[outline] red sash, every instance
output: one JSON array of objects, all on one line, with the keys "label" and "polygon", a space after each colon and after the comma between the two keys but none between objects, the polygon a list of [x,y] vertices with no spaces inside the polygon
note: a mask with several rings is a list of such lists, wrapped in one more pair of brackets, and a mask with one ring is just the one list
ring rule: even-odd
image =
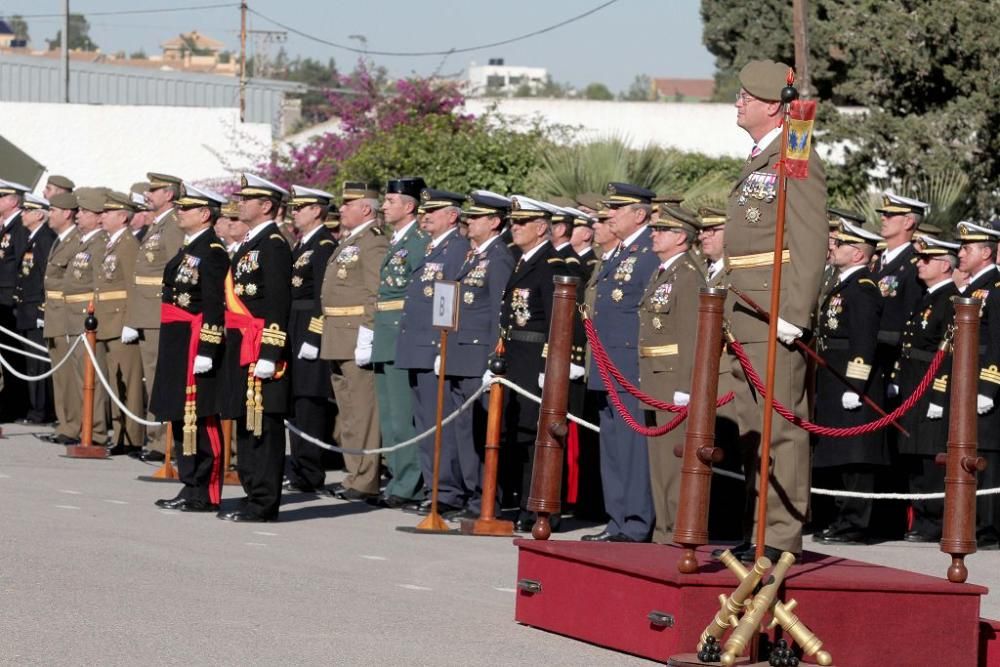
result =
[{"label": "red sash", "polygon": [[197,352],[203,318],[202,314],[194,314],[172,304],[165,303],[161,305],[161,324],[184,322],[190,325],[186,380],[186,384],[189,392],[195,383],[193,370],[195,357]]},{"label": "red sash", "polygon": [[253,316],[234,290],[232,271],[227,273],[225,281],[225,297],[226,301],[225,328],[238,329],[241,333],[240,366],[248,366],[259,359],[264,320]]}]

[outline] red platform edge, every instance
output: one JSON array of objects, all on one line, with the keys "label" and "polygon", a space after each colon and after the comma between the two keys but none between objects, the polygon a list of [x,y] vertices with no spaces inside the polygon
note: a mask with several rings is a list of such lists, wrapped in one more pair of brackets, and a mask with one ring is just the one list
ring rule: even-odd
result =
[{"label": "red platform edge", "polygon": [[[737,583],[733,575],[710,555],[713,546],[698,549],[699,573],[680,575],[675,567],[682,549],[668,545],[592,543],[517,539],[513,543],[519,548],[518,589],[515,616],[517,622],[627,653],[665,662],[672,655],[693,651],[700,634],[718,609],[718,595],[730,593]],[[806,551],[786,579],[784,598],[798,600],[797,616],[821,638],[837,665],[879,665],[883,667],[925,664],[930,654],[945,661],[937,664],[1000,667],[1000,622],[979,619],[980,598],[988,589],[974,584],[952,584],[945,579]],[[673,627],[657,626],[647,618],[653,610],[673,617]],[[526,579],[541,584],[541,592],[532,593],[521,589]],[[882,655],[874,663],[872,650]]]}]

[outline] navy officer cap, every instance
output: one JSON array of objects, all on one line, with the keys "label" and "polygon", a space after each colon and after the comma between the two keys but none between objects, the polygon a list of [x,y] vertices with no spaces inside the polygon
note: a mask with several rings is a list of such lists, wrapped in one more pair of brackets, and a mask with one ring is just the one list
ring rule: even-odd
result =
[{"label": "navy officer cap", "polygon": [[652,201],[657,195],[652,190],[631,184],[616,182],[610,182],[606,189],[606,197],[602,202],[609,207],[619,207],[631,204],[641,204],[650,205]]},{"label": "navy officer cap", "polygon": [[510,198],[485,190],[475,190],[470,193],[466,199],[466,207],[464,213],[467,217],[472,217],[496,215],[504,216],[508,214],[512,206],[512,202]]},{"label": "navy officer cap", "polygon": [[461,207],[466,198],[464,194],[429,188],[424,188],[420,195],[420,204],[419,209],[422,213],[452,206]]}]

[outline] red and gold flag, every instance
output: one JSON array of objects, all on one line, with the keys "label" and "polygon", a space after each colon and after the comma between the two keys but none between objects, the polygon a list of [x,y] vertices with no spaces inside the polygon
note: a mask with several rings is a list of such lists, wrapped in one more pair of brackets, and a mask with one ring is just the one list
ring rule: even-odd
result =
[{"label": "red and gold flag", "polygon": [[785,158],[786,175],[791,178],[804,179],[808,176],[808,163],[810,155],[816,108],[816,102],[812,100],[795,100],[790,104],[789,113],[788,141]]}]

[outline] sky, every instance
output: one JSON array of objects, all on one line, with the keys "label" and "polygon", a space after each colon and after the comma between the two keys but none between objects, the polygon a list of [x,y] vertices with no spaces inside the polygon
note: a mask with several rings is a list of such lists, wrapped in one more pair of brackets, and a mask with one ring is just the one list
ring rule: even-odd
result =
[{"label": "sky", "polygon": [[[713,58],[701,43],[700,0],[617,0],[609,6],[558,29],[511,44],[457,54],[417,57],[370,56],[375,63],[387,68],[391,76],[430,75],[460,76],[471,62],[484,65],[490,58],[503,58],[508,65],[546,67],[554,80],[581,88],[592,82],[602,82],[615,92],[626,89],[637,75],[674,78],[710,78],[714,71]],[[604,0],[427,0],[415,2],[396,0],[247,0],[250,9],[300,31],[331,42],[372,51],[427,52],[482,45],[518,36],[564,21],[608,2]],[[221,41],[234,51],[239,49],[239,0],[70,0],[70,12],[88,14],[102,12],[107,15],[89,15],[90,35],[103,52],[160,52],[160,43],[180,33],[195,30]],[[61,13],[64,0],[0,0],[0,12],[5,18],[18,13],[26,17],[33,49],[44,48],[46,39],[55,37],[62,19],[29,15]],[[310,57],[324,61],[333,56],[341,72],[352,68],[359,55],[290,33],[282,45],[290,56]],[[277,26],[251,12],[247,21],[250,30],[282,30]],[[125,11],[184,8],[166,13],[125,14]],[[224,4],[229,6],[207,9],[190,8]],[[272,57],[278,52],[279,44],[269,46]]]}]

